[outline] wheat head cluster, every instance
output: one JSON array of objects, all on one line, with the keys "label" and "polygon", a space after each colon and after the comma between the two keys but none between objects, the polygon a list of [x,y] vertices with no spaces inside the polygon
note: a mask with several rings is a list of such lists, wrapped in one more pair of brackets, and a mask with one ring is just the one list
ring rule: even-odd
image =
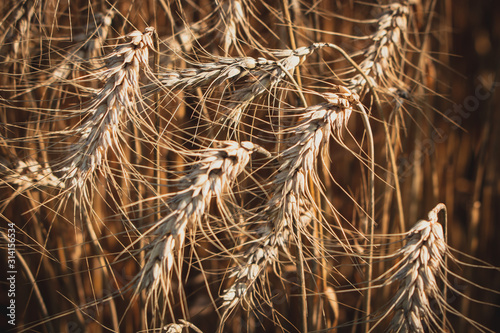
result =
[{"label": "wheat head cluster", "polygon": [[[22,0],[0,4],[0,161],[2,260],[6,260],[7,225],[16,225],[16,324],[4,328],[22,332],[320,332],[495,332],[486,316],[498,312],[498,289],[474,281],[471,271],[499,276],[500,269],[467,253],[466,248],[456,248],[448,241],[455,224],[440,196],[432,166],[421,163],[403,176],[397,158],[410,151],[418,150],[439,112],[432,104],[446,100],[438,74],[450,70],[443,59],[450,53],[438,32],[447,14],[441,1],[424,0],[396,1],[201,0],[85,1]],[[418,201],[426,179],[433,180],[436,189],[428,199]],[[466,310],[480,306],[485,318]]]}]

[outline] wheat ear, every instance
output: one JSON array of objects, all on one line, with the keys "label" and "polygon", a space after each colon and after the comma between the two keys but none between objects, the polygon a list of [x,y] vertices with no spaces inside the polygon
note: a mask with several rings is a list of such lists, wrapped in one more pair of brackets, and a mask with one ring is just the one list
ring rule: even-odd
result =
[{"label": "wheat ear", "polygon": [[217,62],[201,64],[193,68],[177,71],[166,71],[159,74],[159,87],[164,90],[194,88],[204,85],[209,85],[213,88],[223,83],[231,84],[242,78],[248,78],[243,87],[235,90],[228,99],[232,101],[222,106],[223,116],[220,121],[235,127],[239,124],[246,109],[256,98],[273,89],[286,77],[292,75],[295,69],[310,55],[318,49],[329,45],[325,43],[315,43],[307,47],[301,47],[294,50],[282,50],[270,53],[280,60],[270,60],[262,57],[256,58],[247,57],[241,58],[231,58],[227,57],[219,58]]},{"label": "wheat ear", "polygon": [[61,178],[66,184],[66,188],[82,188],[87,180],[102,162],[106,155],[108,148],[116,145],[120,129],[123,125],[123,119],[126,114],[130,118],[136,107],[136,101],[140,100],[139,78],[141,66],[148,68],[148,47],[152,47],[153,28],[146,28],[145,32],[134,31],[127,35],[129,42],[119,46],[107,57],[108,63],[108,68],[105,73],[106,83],[94,99],[90,102],[90,106],[82,111],[82,116],[87,117],[73,132],[80,136],[78,141],[70,146],[60,169],[63,173]]},{"label": "wheat ear", "polygon": [[398,271],[389,279],[389,283],[397,281],[400,283],[399,290],[391,302],[391,306],[394,310],[394,315],[388,328],[388,332],[423,332],[437,325],[436,316],[431,307],[431,299],[444,299],[437,283],[437,276],[441,275],[445,263],[444,258],[447,249],[442,226],[438,221],[438,212],[446,208],[441,202],[429,212],[427,220],[421,220],[407,232],[407,243],[398,253],[402,258]]},{"label": "wheat ear", "polygon": [[[178,192],[168,203],[171,212],[167,216],[155,223],[155,238],[151,244],[151,249],[147,254],[145,264],[141,271],[136,278],[138,290],[147,289],[149,294],[153,293],[161,285],[163,290],[167,293],[169,288],[169,279],[174,265],[176,249],[181,250],[183,246],[187,230],[196,223],[201,223],[201,219],[208,208],[213,197],[222,203],[222,196],[229,190],[231,185],[239,174],[243,171],[248,162],[252,153],[258,151],[267,153],[259,146],[247,141],[240,143],[232,141],[225,141],[220,143],[219,148],[210,148],[203,152],[199,161],[191,172],[180,181],[184,189]],[[183,259],[179,256],[179,260]]]},{"label": "wheat ear", "polygon": [[[405,85],[402,81],[398,79],[398,70],[400,67],[398,59],[398,54],[402,56],[401,52],[402,41],[406,39],[407,23],[410,12],[409,6],[405,4],[393,3],[388,8],[379,18],[377,24],[377,31],[370,36],[372,43],[364,51],[364,59],[359,66],[366,76],[373,79],[372,84],[379,82],[383,83],[383,87],[407,90]],[[351,90],[358,93],[367,85],[365,76],[358,74],[349,80],[348,85]]]},{"label": "wheat ear", "polygon": [[48,166],[44,167],[33,158],[28,158],[24,160],[17,160],[13,166],[2,158],[0,158],[0,172],[1,178],[0,183],[4,182],[9,184],[18,186],[24,189],[41,186],[48,187],[64,188],[64,184],[52,172],[51,168]]},{"label": "wheat ear", "polygon": [[260,217],[264,225],[258,232],[259,236],[253,243],[246,255],[246,263],[237,267],[231,275],[235,280],[222,296],[223,305],[226,309],[225,316],[252,290],[258,277],[264,272],[267,266],[275,264],[278,260],[279,248],[283,249],[288,253],[288,241],[294,227],[300,227],[308,224],[313,218],[308,207],[312,199],[307,189],[308,180],[314,171],[317,158],[323,148],[334,133],[339,136],[343,127],[349,119],[352,112],[352,104],[358,104],[358,96],[342,86],[338,86],[335,93],[326,93],[322,95],[328,102],[306,108],[300,115],[302,119],[296,127],[290,129],[290,133],[296,133],[290,140],[290,146],[281,155],[283,161],[273,182],[274,190],[273,194]]}]

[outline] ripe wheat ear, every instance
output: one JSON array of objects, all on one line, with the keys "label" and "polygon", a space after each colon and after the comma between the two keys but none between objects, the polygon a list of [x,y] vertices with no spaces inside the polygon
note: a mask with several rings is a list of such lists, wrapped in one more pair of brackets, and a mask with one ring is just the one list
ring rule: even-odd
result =
[{"label": "ripe wheat ear", "polygon": [[153,47],[152,35],[155,29],[147,28],[144,33],[134,31],[127,35],[128,43],[118,46],[111,54],[106,57],[108,67],[104,74],[106,81],[104,86],[93,100],[89,102],[90,106],[82,111],[82,117],[86,117],[83,122],[69,132],[78,136],[78,141],[68,147],[64,160],[58,166],[58,171],[63,173],[61,180],[66,183],[66,188],[74,190],[82,190],[86,182],[98,167],[103,165],[109,147],[119,154],[120,150],[117,146],[120,139],[120,131],[125,123],[124,119],[133,119],[137,107],[136,103],[141,100],[139,83],[141,67],[148,68],[149,48]]},{"label": "ripe wheat ear", "polygon": [[445,298],[438,285],[438,278],[446,268],[444,258],[447,248],[442,226],[438,221],[438,213],[447,207],[441,203],[429,212],[427,220],[421,220],[409,230],[406,237],[407,241],[406,245],[397,254],[402,257],[397,270],[389,279],[389,283],[397,281],[400,283],[399,290],[391,302],[391,307],[395,312],[388,329],[389,332],[423,332],[441,327],[443,323],[431,306],[431,300],[442,302]]},{"label": "ripe wheat ear", "polygon": [[233,182],[244,169],[250,159],[250,155],[255,152],[269,153],[259,146],[247,141],[240,143],[232,141],[217,142],[217,148],[207,148],[201,155],[198,163],[181,181],[181,186],[185,188],[175,194],[168,203],[169,214],[155,223],[148,233],[154,231],[154,238],[148,249],[145,264],[141,271],[136,277],[137,291],[146,290],[149,297],[163,290],[164,294],[168,295],[170,288],[172,269],[175,264],[175,258],[179,259],[175,270],[181,273],[183,247],[186,235],[195,224],[202,224],[202,218],[209,208],[214,196],[219,204],[223,204],[223,195],[229,191]]}]

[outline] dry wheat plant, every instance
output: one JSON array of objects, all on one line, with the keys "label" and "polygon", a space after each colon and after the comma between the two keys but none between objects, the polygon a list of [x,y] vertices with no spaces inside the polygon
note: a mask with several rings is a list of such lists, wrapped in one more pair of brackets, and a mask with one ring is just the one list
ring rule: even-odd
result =
[{"label": "dry wheat plant", "polygon": [[[421,0],[402,1],[200,0],[148,0],[104,1],[4,0],[0,6],[0,175],[1,197],[2,327],[5,331],[42,332],[492,332],[499,328],[500,274],[494,232],[494,195],[481,179],[471,185],[475,192],[470,220],[454,193],[464,164],[485,179],[496,166],[481,160],[493,153],[495,145],[485,144],[459,160],[454,157],[472,149],[465,114],[444,112],[454,97],[455,76],[452,53],[454,6],[451,1]],[[496,82],[483,80],[476,99],[483,109],[493,99]],[[488,127],[482,143],[496,139],[496,132]]]}]

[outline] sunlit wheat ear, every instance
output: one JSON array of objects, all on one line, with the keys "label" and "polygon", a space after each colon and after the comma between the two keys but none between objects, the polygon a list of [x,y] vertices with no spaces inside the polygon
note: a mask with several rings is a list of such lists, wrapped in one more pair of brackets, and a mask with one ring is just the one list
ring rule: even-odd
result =
[{"label": "sunlit wheat ear", "polygon": [[85,118],[76,128],[69,131],[78,137],[78,141],[70,145],[65,153],[66,155],[59,169],[64,174],[60,177],[66,184],[67,189],[81,189],[94,172],[98,166],[102,165],[107,153],[108,149],[116,146],[119,140],[119,133],[127,119],[133,119],[140,96],[139,78],[141,67],[148,68],[148,48],[152,47],[153,28],[146,28],[145,32],[134,31],[127,35],[128,43],[120,45],[107,58],[107,69],[105,73],[106,82],[104,86],[90,103],[90,106],[81,111],[81,117]]},{"label": "sunlit wheat ear", "polygon": [[222,296],[225,316],[240,302],[247,297],[252,290],[258,278],[262,276],[268,266],[276,264],[280,249],[288,253],[288,242],[292,231],[297,227],[307,225],[313,218],[311,212],[313,199],[309,193],[308,187],[309,177],[315,178],[315,166],[319,155],[328,142],[332,134],[340,136],[342,129],[347,123],[352,112],[352,105],[358,103],[358,96],[342,86],[337,86],[334,93],[325,93],[323,96],[328,102],[309,107],[301,112],[297,109],[297,115],[302,119],[297,126],[286,131],[292,135],[289,141],[289,147],[280,154],[281,160],[281,165],[273,182],[273,194],[271,198],[262,209],[262,213],[258,216],[261,220],[257,222],[261,227],[258,231],[258,236],[250,245],[245,263],[235,268],[232,276],[235,280]]},{"label": "sunlit wheat ear", "polygon": [[159,74],[159,81],[161,88],[166,90],[173,89],[191,89],[206,85],[216,86],[225,82],[230,83],[249,74],[253,70],[264,64],[253,58],[247,57],[245,58],[222,58],[217,62],[198,64],[192,68],[175,71],[165,71]]},{"label": "sunlit wheat ear", "polygon": [[[314,173],[318,157],[330,138],[334,134],[341,138],[342,128],[347,124],[352,112],[352,105],[359,102],[357,94],[353,94],[346,88],[338,85],[335,93],[326,93],[322,95],[328,102],[306,108],[300,115],[301,120],[297,126],[286,130],[290,135],[290,146],[280,154],[282,162],[277,175],[273,182],[274,193],[266,209],[272,211],[277,209],[286,211],[282,218],[272,219],[277,230],[293,225],[293,221],[286,221],[296,213],[300,211],[299,206],[304,201],[314,201],[307,190],[309,177]],[[318,179],[316,174],[313,178]],[[282,213],[277,215],[281,217]]]},{"label": "sunlit wheat ear", "polygon": [[303,47],[292,50],[282,50],[270,53],[280,60],[271,60],[263,58],[253,58],[249,57],[241,58],[220,58],[218,62],[199,64],[192,68],[178,71],[166,71],[159,74],[159,87],[168,92],[173,89],[190,89],[207,85],[212,88],[224,83],[229,86],[237,81],[247,79],[242,86],[236,89],[228,96],[223,96],[218,112],[223,115],[217,117],[220,122],[230,127],[236,128],[240,122],[246,110],[256,98],[267,93],[271,94],[273,89],[288,76],[292,75],[295,69],[310,55],[316,50],[328,45],[323,43],[315,43],[308,47]]},{"label": "sunlit wheat ear", "polygon": [[175,35],[160,38],[161,42],[160,47],[160,66],[166,66],[179,57],[184,53],[191,51],[195,43],[203,34],[208,28],[207,22],[201,21],[203,22],[197,22],[187,25],[175,29]]},{"label": "sunlit wheat ear", "polygon": [[431,300],[440,302],[445,300],[438,285],[437,278],[445,267],[444,256],[447,249],[442,226],[438,221],[438,212],[445,208],[444,204],[439,204],[429,212],[427,220],[420,220],[407,234],[407,244],[398,252],[402,259],[395,274],[390,278],[389,282],[399,281],[400,285],[397,293],[391,302],[391,306],[394,310],[394,316],[388,329],[389,332],[425,332],[439,326],[441,324],[431,306]]},{"label": "sunlit wheat ear", "polygon": [[267,91],[281,80],[288,74],[292,74],[294,69],[304,61],[307,56],[311,54],[317,49],[326,45],[317,43],[308,47],[304,47],[293,50],[285,50],[273,52],[274,56],[283,58],[277,61],[263,58],[239,57],[235,58],[225,57],[219,58],[217,62],[205,63],[196,64],[193,68],[176,71],[175,70],[165,71],[159,74],[160,87],[167,90],[172,89],[179,89],[194,88],[206,85],[216,86],[225,83],[230,83],[247,76],[251,81],[244,87],[235,91],[231,99],[235,101],[234,103],[229,105],[228,109],[234,104],[250,103],[252,99]]},{"label": "sunlit wheat ear", "polygon": [[[408,19],[410,11],[409,5],[405,4],[394,3],[389,5],[387,11],[382,14],[378,20],[378,24],[377,31],[371,37],[372,42],[364,52],[364,60],[360,63],[360,67],[367,77],[372,80],[372,84],[376,86],[380,84],[384,88],[398,89],[406,91],[406,85],[398,78],[401,59],[405,55],[401,53],[402,51],[402,43],[406,38]],[[360,93],[366,85],[366,78],[362,75],[357,73],[348,83],[349,88],[355,92]]]},{"label": "sunlit wheat ear", "polygon": [[294,50],[280,50],[272,53],[275,57],[282,58],[277,61],[270,61],[263,58],[255,59],[263,65],[256,71],[252,73],[251,81],[247,83],[244,87],[238,89],[230,96],[231,103],[223,106],[224,115],[221,119],[222,122],[233,128],[237,128],[246,110],[256,98],[266,93],[272,93],[273,90],[285,77],[293,75],[296,68],[304,62],[304,60],[316,50],[327,45],[323,43],[316,43],[306,47],[301,47]]},{"label": "sunlit wheat ear", "polygon": [[[229,288],[225,290],[221,297],[223,301],[222,306],[224,313],[220,324],[219,331],[222,330],[226,320],[233,309],[239,304],[244,301],[251,305],[254,304],[252,293],[256,290],[256,285],[261,278],[264,284],[266,282],[265,275],[268,267],[273,267],[274,271],[278,271],[279,255],[281,250],[285,253],[290,261],[292,261],[292,257],[288,250],[291,233],[291,228],[286,227],[281,230],[274,230],[268,216],[263,215],[258,223],[266,223],[261,227],[256,230],[256,238],[249,242],[247,250],[244,255],[245,262],[234,268],[229,276],[234,279]],[[299,219],[294,222],[303,226],[307,226],[314,218],[302,202],[300,206],[300,211],[293,214]]]},{"label": "sunlit wheat ear", "polygon": [[156,293],[161,288],[167,295],[170,285],[170,278],[176,257],[178,260],[177,271],[180,271],[183,259],[182,255],[185,237],[190,227],[197,223],[200,224],[206,211],[209,207],[213,196],[219,204],[223,204],[222,196],[230,190],[231,185],[243,170],[249,161],[251,153],[258,151],[269,154],[259,146],[247,141],[240,143],[232,141],[224,141],[216,148],[208,148],[202,153],[199,160],[192,171],[181,180],[181,186],[185,188],[180,191],[168,202],[169,214],[154,224],[154,237],[147,253],[145,264],[141,271],[136,278],[138,290],[146,289],[149,295]]}]

